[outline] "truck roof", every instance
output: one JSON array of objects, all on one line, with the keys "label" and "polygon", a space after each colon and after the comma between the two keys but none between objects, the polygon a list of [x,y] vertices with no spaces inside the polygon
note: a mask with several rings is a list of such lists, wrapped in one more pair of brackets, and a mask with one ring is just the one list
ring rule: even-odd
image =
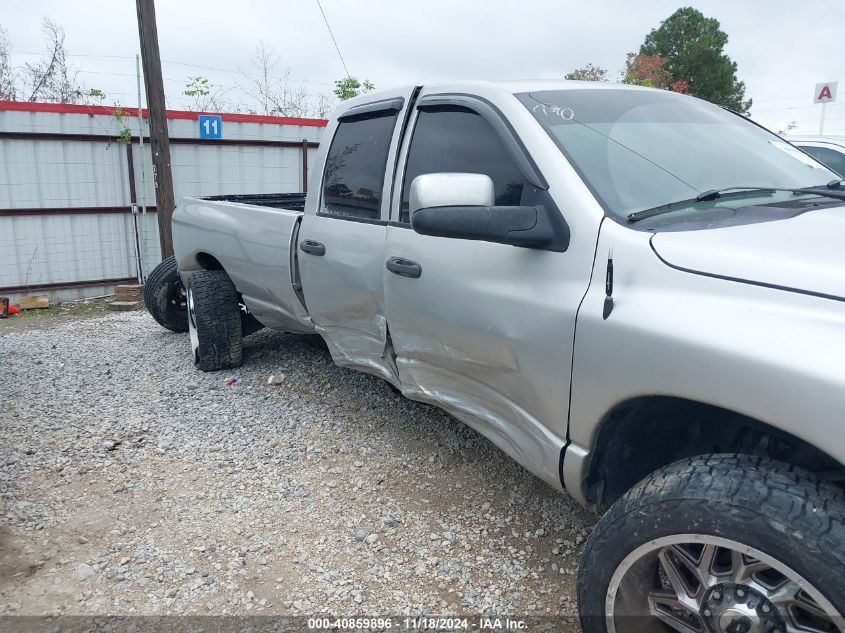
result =
[{"label": "truck roof", "polygon": [[[645,90],[657,90],[652,88],[609,82],[580,81],[548,79],[521,79],[517,80],[500,80],[496,81],[472,80],[440,81],[422,84],[427,89],[441,90],[445,92],[457,92],[486,93],[499,91],[512,94],[535,91],[561,90],[598,89]],[[405,94],[415,86],[405,85],[389,89],[370,92],[343,102],[342,109],[338,108],[338,113],[355,106]]]}]

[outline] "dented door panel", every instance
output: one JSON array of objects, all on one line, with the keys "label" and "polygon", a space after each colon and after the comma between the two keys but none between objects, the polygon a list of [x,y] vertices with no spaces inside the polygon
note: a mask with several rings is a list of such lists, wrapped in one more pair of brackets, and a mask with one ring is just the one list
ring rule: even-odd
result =
[{"label": "dented door panel", "polygon": [[[315,167],[321,175],[320,179],[312,178],[306,212],[300,228],[298,262],[305,302],[316,331],[324,338],[336,364],[374,374],[398,385],[397,374],[391,358],[385,312],[383,279],[384,261],[383,252],[389,213],[395,154],[413,88],[409,87],[392,93],[384,93],[370,104],[364,98],[353,107],[364,114],[333,122],[326,131],[325,139]],[[376,184],[366,190],[355,185],[350,189],[342,179],[343,169],[367,152],[376,153],[374,142],[344,141],[344,131],[361,122],[381,117],[392,119],[393,124],[381,138],[387,142],[377,148],[387,155],[374,172],[358,167],[348,169],[354,174],[364,173],[374,182],[373,174],[378,172],[383,180],[380,193]],[[318,244],[318,251],[303,252],[302,245],[307,242]],[[371,203],[376,195],[379,200],[378,209],[361,204],[362,197]],[[338,152],[332,153],[334,141],[338,139]],[[337,211],[348,204],[349,210]]]},{"label": "dented door panel", "polygon": [[424,236],[403,228],[389,226],[386,257],[400,256],[419,262],[423,273],[415,280],[385,272],[387,312],[402,392],[410,398],[438,405],[484,434],[519,462],[552,485],[560,487],[558,464],[560,451],[565,443],[572,341],[577,306],[585,284],[564,273],[565,254],[531,250],[490,243]]},{"label": "dented door panel", "polygon": [[396,378],[390,364],[383,358],[386,344],[386,325],[382,274],[385,226],[373,224],[346,221],[322,216],[304,216],[299,240],[310,239],[325,245],[325,255],[319,256],[299,253],[299,263],[306,303],[316,331],[323,336],[336,363],[341,366],[360,369],[392,381]]},{"label": "dented door panel", "polygon": [[[486,436],[521,465],[560,490],[560,452],[566,446],[573,342],[577,311],[589,284],[598,227],[604,214],[575,171],[560,162],[560,152],[547,135],[538,135],[532,114],[510,94],[505,99],[495,88],[475,86],[475,95],[491,104],[507,122],[498,132],[515,136],[515,145],[532,158],[573,235],[566,253],[543,251],[486,242],[418,235],[406,224],[393,223],[388,227],[384,258],[401,257],[420,264],[421,276],[411,279],[384,271],[387,318],[403,394],[413,399],[438,405]],[[399,220],[412,131],[402,143],[395,177],[391,220]],[[459,86],[421,89],[420,103],[427,94],[467,96]],[[418,112],[411,117],[408,128],[415,131]],[[459,171],[483,174],[469,165]],[[430,172],[438,171],[437,161],[432,161]]]}]

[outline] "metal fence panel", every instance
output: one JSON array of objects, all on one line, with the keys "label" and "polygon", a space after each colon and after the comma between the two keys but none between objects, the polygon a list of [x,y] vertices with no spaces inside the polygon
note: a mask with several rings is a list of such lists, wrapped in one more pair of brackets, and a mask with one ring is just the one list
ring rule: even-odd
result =
[{"label": "metal fence panel", "polygon": [[[150,207],[148,213],[137,215],[137,241],[145,274],[160,261],[152,162],[147,140],[142,149],[137,140],[139,129],[136,113],[116,117],[103,107],[35,105],[56,111],[20,111],[21,104],[0,102],[0,293],[16,297],[31,288],[61,299],[102,294],[110,284],[93,285],[97,281],[135,278],[138,272],[135,223],[131,212],[133,184],[138,206]],[[224,115],[222,143],[199,141],[198,124],[194,113],[169,113],[168,118],[175,193],[177,197],[245,193],[302,192],[304,179],[303,152],[311,165],[325,123],[312,121],[277,123],[273,117],[250,117],[242,115]],[[118,137],[125,127],[135,139],[128,150]],[[149,132],[144,120],[144,137]]]},{"label": "metal fence panel", "polygon": [[119,144],[92,143],[67,140],[43,140],[35,141],[2,139],[0,143],[0,209],[113,206],[128,204],[129,195],[125,152]]},{"label": "metal fence panel", "polygon": [[67,215],[9,217],[2,218],[3,231],[0,235],[0,287],[18,286],[33,287],[52,284],[101,279],[127,279],[135,276],[135,253],[126,246],[133,244],[134,237],[131,214],[79,214]]}]

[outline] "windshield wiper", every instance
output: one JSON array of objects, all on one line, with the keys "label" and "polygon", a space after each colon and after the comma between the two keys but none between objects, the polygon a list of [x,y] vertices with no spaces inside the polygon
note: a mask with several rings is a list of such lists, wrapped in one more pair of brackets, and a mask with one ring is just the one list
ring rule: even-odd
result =
[{"label": "windshield wiper", "polygon": [[834,180],[825,185],[794,189],[793,192],[802,194],[809,193],[832,198],[841,200],[845,200],[845,190],[840,190],[842,184],[845,180]]},{"label": "windshield wiper", "polygon": [[747,186],[734,186],[719,189],[709,190],[699,193],[696,197],[672,202],[629,214],[627,217],[628,221],[632,223],[674,211],[680,209],[685,208],[698,202],[708,201],[728,196],[739,196],[751,194],[768,193],[773,193],[779,189],[769,187]]},{"label": "windshield wiper", "polygon": [[709,190],[699,193],[696,197],[672,202],[629,214],[626,219],[631,223],[668,213],[688,207],[698,202],[710,201],[725,197],[730,197],[780,192],[788,192],[798,194],[813,194],[841,200],[845,200],[845,190],[839,191],[842,181],[833,181],[825,185],[802,188],[789,188],[746,186],[735,186]]}]

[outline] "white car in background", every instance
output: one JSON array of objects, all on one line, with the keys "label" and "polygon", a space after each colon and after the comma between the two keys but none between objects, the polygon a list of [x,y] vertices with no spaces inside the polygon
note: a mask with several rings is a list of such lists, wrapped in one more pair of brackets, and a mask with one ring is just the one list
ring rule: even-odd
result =
[{"label": "white car in background", "polygon": [[784,138],[821,162],[830,169],[845,177],[845,136],[805,136],[785,136]]}]

